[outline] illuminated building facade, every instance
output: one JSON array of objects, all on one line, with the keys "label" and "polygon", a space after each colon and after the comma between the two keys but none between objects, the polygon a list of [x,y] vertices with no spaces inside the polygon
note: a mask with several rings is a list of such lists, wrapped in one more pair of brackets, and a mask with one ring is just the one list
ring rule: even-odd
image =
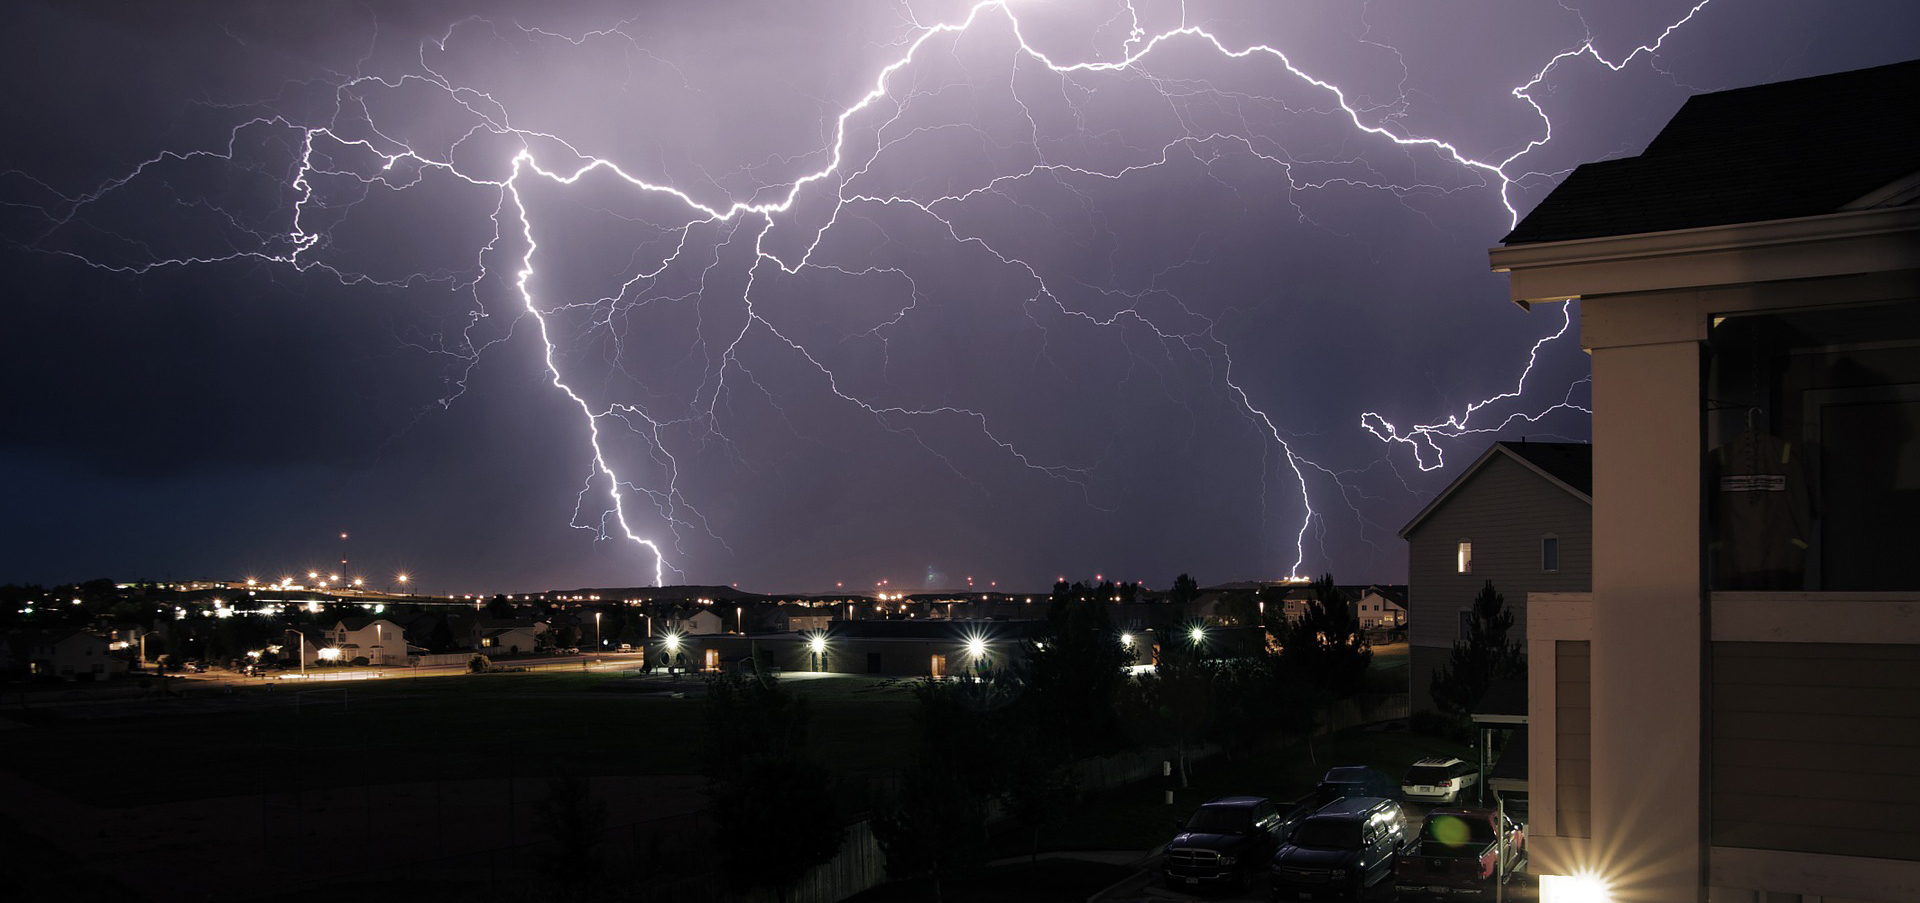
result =
[{"label": "illuminated building facade", "polygon": [[1920,568],[1920,314],[1920,167],[1911,99],[1920,91],[1920,61],[1693,97],[1640,156],[1581,166],[1490,253],[1494,270],[1508,274],[1512,300],[1524,305],[1577,299],[1593,373],[1593,583],[1591,593],[1535,594],[1528,599],[1531,813],[1529,852],[1547,901],[1608,886],[1603,898],[1640,901],[1895,901],[1920,899],[1920,703]]}]

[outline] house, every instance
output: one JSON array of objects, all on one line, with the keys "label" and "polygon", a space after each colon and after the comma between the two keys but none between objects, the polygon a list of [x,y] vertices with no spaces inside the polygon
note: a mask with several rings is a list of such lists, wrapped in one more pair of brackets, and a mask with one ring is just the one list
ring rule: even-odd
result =
[{"label": "house", "polygon": [[472,622],[470,629],[472,647],[479,652],[489,655],[508,655],[532,652],[547,647],[548,624],[530,620],[480,618]]},{"label": "house", "polygon": [[401,666],[407,663],[408,648],[404,629],[392,621],[382,618],[358,617],[338,620],[332,627],[325,629],[324,637],[328,647],[338,650],[336,661],[342,664],[367,664],[379,667]]},{"label": "house", "polygon": [[1515,617],[1508,639],[1525,647],[1528,623],[1527,594],[1542,592],[1585,592],[1592,587],[1592,446],[1583,443],[1495,442],[1399,531],[1409,550],[1407,601],[1410,697],[1413,711],[1436,711],[1430,688],[1433,675],[1449,661],[1453,644],[1466,639],[1473,599],[1490,581]]},{"label": "house", "polygon": [[16,674],[38,679],[80,680],[101,681],[126,672],[126,661],[109,655],[109,642],[101,636],[80,629],[20,629],[8,632],[0,643],[0,673]]},{"label": "house", "polygon": [[1593,378],[1593,578],[1590,592],[1533,593],[1528,599],[1530,870],[1542,875],[1542,900],[1605,883],[1613,900],[1920,900],[1920,703],[1920,574],[1911,557],[1920,546],[1920,180],[1919,60],[1898,65],[1694,96],[1639,156],[1580,166],[1489,253],[1494,270],[1508,274],[1511,301],[1529,305],[1577,300]]},{"label": "house", "polygon": [[1371,631],[1386,630],[1405,626],[1407,622],[1406,586],[1371,585],[1364,587],[1343,588],[1354,601],[1355,613],[1362,629]]},{"label": "house", "polygon": [[665,622],[666,631],[681,635],[709,635],[723,633],[723,618],[709,608],[701,607],[688,610],[682,610],[669,615]]},{"label": "house", "polygon": [[776,610],[773,616],[775,629],[787,632],[804,633],[825,631],[835,618],[834,609],[830,608],[823,609],[808,606],[790,605],[780,605]]}]

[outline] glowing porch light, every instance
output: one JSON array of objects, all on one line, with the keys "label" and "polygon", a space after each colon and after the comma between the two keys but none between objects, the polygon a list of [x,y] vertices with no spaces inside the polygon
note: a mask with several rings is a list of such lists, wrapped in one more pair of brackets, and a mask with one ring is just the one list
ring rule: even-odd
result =
[{"label": "glowing porch light", "polygon": [[1612,903],[1611,888],[1607,881],[1591,871],[1583,871],[1572,875],[1541,875],[1539,879],[1540,903]]}]

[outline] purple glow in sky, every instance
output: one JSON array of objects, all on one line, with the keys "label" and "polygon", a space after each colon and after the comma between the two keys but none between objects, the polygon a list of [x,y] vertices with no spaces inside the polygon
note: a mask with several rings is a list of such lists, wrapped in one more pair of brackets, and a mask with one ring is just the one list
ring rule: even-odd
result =
[{"label": "purple glow in sky", "polygon": [[430,592],[721,581],[756,590],[987,585],[1019,590],[1096,573],[1163,586],[1183,570],[1209,582],[1333,571],[1343,582],[1404,580],[1399,526],[1493,438],[1585,439],[1586,362],[1563,310],[1513,308],[1484,253],[1575,164],[1636,153],[1689,94],[1906,59],[1920,13],[1901,0],[1866,2],[1039,2],[979,3],[276,4],[19,4],[8,32],[6,129],[0,132],[0,262],[6,280],[0,463],[12,488],[0,551],[0,581],[278,577],[347,562],[377,587],[404,570]]}]

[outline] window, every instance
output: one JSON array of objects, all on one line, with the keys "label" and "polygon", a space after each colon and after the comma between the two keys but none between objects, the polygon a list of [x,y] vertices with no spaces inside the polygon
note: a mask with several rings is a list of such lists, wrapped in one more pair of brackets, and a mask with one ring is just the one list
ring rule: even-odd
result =
[{"label": "window", "polygon": [[1546,534],[1541,541],[1541,568],[1543,572],[1554,573],[1558,572],[1558,537],[1553,534]]},{"label": "window", "polygon": [[1733,314],[1713,319],[1709,334],[1710,366],[1701,395],[1706,428],[1703,479],[1708,492],[1705,559],[1712,589],[1739,591],[1909,591],[1920,588],[1920,572],[1910,566],[1907,552],[1920,545],[1920,520],[1911,516],[1911,502],[1920,492],[1920,394],[1920,298],[1885,303]]},{"label": "window", "polygon": [[1457,551],[1457,574],[1472,574],[1472,545],[1470,541],[1463,539],[1458,542]]}]

